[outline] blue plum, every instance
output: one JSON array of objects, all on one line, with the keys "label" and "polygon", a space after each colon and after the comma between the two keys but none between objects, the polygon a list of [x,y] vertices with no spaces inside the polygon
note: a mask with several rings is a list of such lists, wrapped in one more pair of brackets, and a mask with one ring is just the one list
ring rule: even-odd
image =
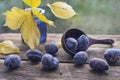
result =
[{"label": "blue plum", "polygon": [[54,43],[49,43],[45,45],[45,49],[47,53],[52,55],[55,56],[58,51],[58,46]]},{"label": "blue plum", "polygon": [[41,61],[42,56],[41,51],[40,51],[37,49],[32,49],[31,51],[31,49],[27,51],[26,54],[27,58],[33,63],[37,63]]},{"label": "blue plum", "polygon": [[120,50],[119,49],[111,48],[112,49],[107,49],[104,54],[104,57],[109,64],[115,64],[120,58]]},{"label": "blue plum", "polygon": [[44,69],[48,69],[48,70],[52,69],[56,69],[57,68],[59,64],[59,60],[55,57],[54,57],[50,54],[44,54],[42,57],[41,61]]},{"label": "blue plum", "polygon": [[59,64],[59,60],[55,57],[54,56],[53,63],[53,68],[57,69],[55,68],[57,68]]},{"label": "blue plum", "polygon": [[87,36],[86,35],[82,35],[77,39],[78,41],[78,50],[81,51],[86,51],[88,49],[89,45],[89,40]]},{"label": "blue plum", "polygon": [[88,54],[86,52],[82,51],[81,51],[77,53],[76,53],[73,59],[73,60],[76,66],[77,65],[83,65],[86,61],[88,57]]},{"label": "blue plum", "polygon": [[74,52],[76,52],[78,49],[78,43],[76,39],[71,37],[66,39],[66,44],[67,48]]},{"label": "blue plum", "polygon": [[15,68],[19,66],[21,62],[21,58],[17,55],[11,54],[13,55],[9,55],[5,58],[4,63],[4,65],[9,68]]},{"label": "blue plum", "polygon": [[90,61],[89,65],[93,70],[100,71],[104,72],[105,71],[109,69],[109,64],[104,60],[100,58],[92,58]]}]

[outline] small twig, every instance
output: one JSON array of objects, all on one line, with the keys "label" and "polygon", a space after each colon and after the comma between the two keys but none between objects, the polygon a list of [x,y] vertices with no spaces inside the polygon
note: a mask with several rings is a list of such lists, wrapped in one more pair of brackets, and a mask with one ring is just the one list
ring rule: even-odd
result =
[{"label": "small twig", "polygon": [[25,5],[23,1],[22,3],[23,5],[23,9],[25,9]]},{"label": "small twig", "polygon": [[46,7],[46,5],[49,1],[50,0],[45,0],[45,5],[43,7],[44,11]]}]

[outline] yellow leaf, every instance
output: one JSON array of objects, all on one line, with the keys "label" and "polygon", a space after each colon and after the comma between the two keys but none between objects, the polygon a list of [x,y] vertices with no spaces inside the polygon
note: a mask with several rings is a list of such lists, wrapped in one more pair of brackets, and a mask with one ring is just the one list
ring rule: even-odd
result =
[{"label": "yellow leaf", "polygon": [[62,46],[61,42],[58,42],[58,48],[62,48]]},{"label": "yellow leaf", "polygon": [[37,15],[37,19],[38,18],[42,21],[50,25],[55,26],[53,21],[49,20],[37,10],[33,9],[35,10],[32,10],[33,13],[36,17]]},{"label": "yellow leaf", "polygon": [[21,34],[23,38],[25,43],[32,49],[33,49],[37,46],[39,45],[40,32],[39,31],[35,21],[33,18],[34,17],[30,14],[32,13],[26,12],[26,18],[24,22],[21,27]]},{"label": "yellow leaf", "polygon": [[66,19],[70,18],[75,15],[76,15],[76,13],[71,6],[64,2],[59,2],[61,1],[57,2],[56,2],[52,4],[47,4],[47,5],[51,10],[53,14],[57,17],[64,19]]},{"label": "yellow leaf", "polygon": [[18,48],[14,45],[12,41],[8,40],[5,41],[1,43],[0,44],[0,54],[8,54],[19,53],[20,52],[19,49],[20,48]]},{"label": "yellow leaf", "polygon": [[41,0],[23,0],[24,4],[25,3],[32,8],[36,8],[37,7],[41,4]]},{"label": "yellow leaf", "polygon": [[8,12],[4,13],[6,16],[6,21],[4,25],[4,26],[8,26],[10,29],[15,30],[19,28],[20,28],[20,27],[24,21],[25,19],[25,11],[21,9],[14,7],[10,10],[12,11],[6,11]]}]

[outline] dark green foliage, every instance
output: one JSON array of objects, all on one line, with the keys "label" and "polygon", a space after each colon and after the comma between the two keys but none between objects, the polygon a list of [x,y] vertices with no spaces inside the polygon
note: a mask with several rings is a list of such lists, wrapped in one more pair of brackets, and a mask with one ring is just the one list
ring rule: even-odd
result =
[{"label": "dark green foliage", "polygon": [[[120,28],[119,30],[120,25],[119,20],[120,22],[120,0],[42,0],[42,3],[40,7],[44,8],[46,11],[46,15],[48,18],[49,19],[54,21],[57,28],[54,28],[48,27],[48,32],[57,33],[63,33],[67,28],[76,27],[81,29],[88,34],[120,34]],[[50,10],[46,5],[48,3],[52,3],[56,1],[62,1],[66,2],[72,6],[74,10],[79,14],[75,16],[70,19],[66,20],[64,20],[57,18],[52,14]],[[21,0],[11,0],[13,1],[5,0],[0,0],[0,8],[1,6],[0,13],[0,26],[1,28],[4,23],[5,21],[5,16],[4,16],[1,14],[7,10],[11,10],[10,9],[15,6],[21,8],[23,8],[23,4],[22,4]],[[4,32],[8,32],[12,30],[7,30],[3,28],[0,29],[0,33]],[[28,7],[27,5],[26,8]]]}]

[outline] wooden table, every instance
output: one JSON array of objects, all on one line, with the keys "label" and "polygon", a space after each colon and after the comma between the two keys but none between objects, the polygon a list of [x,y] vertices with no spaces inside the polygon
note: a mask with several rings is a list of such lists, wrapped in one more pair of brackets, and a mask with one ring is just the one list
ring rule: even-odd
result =
[{"label": "wooden table", "polygon": [[[113,46],[107,45],[94,45],[90,47],[87,51],[89,56],[89,58],[85,65],[84,65],[80,67],[76,67],[73,63],[72,59],[62,48],[60,49],[59,50],[56,57],[60,60],[59,68],[57,70],[51,71],[47,71],[43,70],[41,63],[34,65],[36,64],[33,64],[27,60],[25,52],[29,49],[26,45],[22,44],[20,34],[14,34],[11,33],[7,34],[0,34],[0,42],[1,42],[8,39],[14,41],[15,44],[19,47],[21,52],[17,55],[20,55],[22,59],[22,63],[21,63],[20,67],[14,70],[10,70],[5,67],[4,64],[4,59],[6,55],[0,55],[0,80],[120,80],[120,62],[119,62],[113,66],[110,66],[110,68],[107,72],[103,73],[97,72],[92,71],[88,64],[90,59],[94,57],[103,58],[103,55],[106,49],[111,48],[120,48],[120,35],[89,35],[90,37],[98,39],[109,38],[113,39],[115,40],[115,44],[114,42]],[[48,37],[47,42],[56,42],[61,41],[61,34],[48,34]],[[42,53],[45,53],[43,45],[39,45],[41,46],[37,48],[40,49]]]}]

